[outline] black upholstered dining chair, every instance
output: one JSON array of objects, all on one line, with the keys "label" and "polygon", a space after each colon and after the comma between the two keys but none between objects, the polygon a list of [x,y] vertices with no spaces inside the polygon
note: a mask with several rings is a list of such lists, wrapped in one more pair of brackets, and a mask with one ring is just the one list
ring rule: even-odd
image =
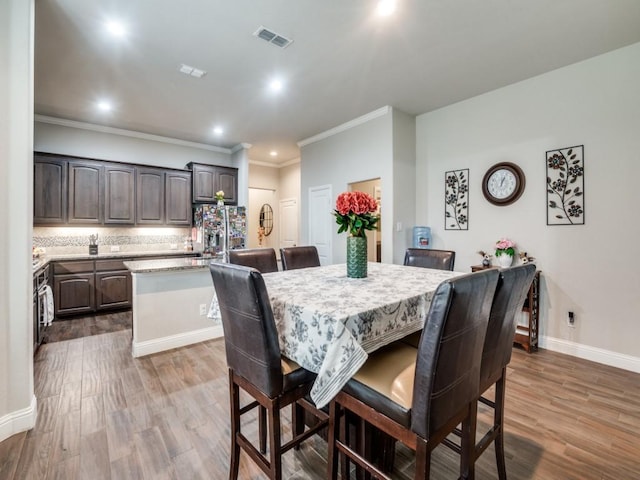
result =
[{"label": "black upholstered dining chair", "polygon": [[[281,355],[275,323],[270,303],[261,273],[255,269],[236,265],[212,263],[210,269],[221,313],[229,377],[231,438],[230,480],[238,479],[240,453],[243,449],[271,480],[280,480],[282,476],[282,455],[315,433],[327,426],[328,416],[305,399],[316,376]],[[243,433],[241,427],[242,415],[257,407],[263,407],[267,412],[269,436],[269,457],[258,450]],[[319,423],[300,434],[294,434],[291,440],[282,445],[280,409],[296,403],[320,419]],[[256,400],[244,406],[240,407],[240,388]]]},{"label": "black upholstered dining chair", "polygon": [[254,249],[237,249],[229,251],[229,263],[239,265],[255,268],[262,273],[278,272],[278,269],[276,255],[274,248],[256,248]]},{"label": "black upholstered dining chair", "polygon": [[404,265],[436,269],[453,271],[455,260],[455,251],[430,249],[410,248],[406,249],[404,261]]},{"label": "black upholstered dining chair", "polygon": [[316,246],[298,246],[294,247],[288,247],[280,249],[281,258],[283,270],[289,270],[312,267],[316,267],[320,266],[320,262],[318,252]]},{"label": "black upholstered dining chair", "polygon": [[[492,304],[482,355],[479,386],[477,400],[494,409],[493,424],[477,443],[471,453],[468,478],[472,480],[474,476],[474,463],[492,442],[494,443],[498,476],[500,480],[506,480],[506,469],[504,453],[504,411],[506,387],[506,368],[510,361],[517,322],[516,314],[522,311],[522,307],[536,272],[535,264],[527,264],[501,270],[497,288]],[[446,439],[445,444],[460,454],[460,445]],[[494,401],[482,396],[495,384]],[[472,422],[476,420],[477,402],[473,402]],[[460,436],[464,434],[459,429],[456,433]],[[475,435],[470,441],[475,443]]]},{"label": "black upholstered dining chair", "polygon": [[[415,479],[429,479],[431,451],[462,421],[465,434],[476,425],[470,422],[471,404],[476,400],[484,339],[499,272],[493,269],[445,280],[439,285],[433,297],[418,350],[400,341],[371,354],[364,365],[330,403],[328,459],[328,477],[333,480],[337,479],[338,455],[345,455],[354,463],[377,478],[389,478],[365,456],[348,445],[338,430],[343,430],[346,411],[351,412],[381,431],[400,441],[416,452]],[[467,441],[462,443],[461,476],[467,475],[464,469],[469,462],[473,442]],[[474,431],[462,439],[472,438]]]}]

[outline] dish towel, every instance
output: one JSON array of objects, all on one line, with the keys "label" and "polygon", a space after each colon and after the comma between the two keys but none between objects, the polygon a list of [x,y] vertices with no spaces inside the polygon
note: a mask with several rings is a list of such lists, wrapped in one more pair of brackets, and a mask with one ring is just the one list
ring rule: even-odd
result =
[{"label": "dish towel", "polygon": [[48,284],[44,288],[44,300],[43,323],[44,326],[50,326],[54,319],[54,308],[53,293],[51,288]]}]

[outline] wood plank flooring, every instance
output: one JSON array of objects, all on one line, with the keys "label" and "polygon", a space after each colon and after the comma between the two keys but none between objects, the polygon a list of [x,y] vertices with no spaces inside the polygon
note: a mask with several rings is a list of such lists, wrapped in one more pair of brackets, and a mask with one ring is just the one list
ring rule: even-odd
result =
[{"label": "wood plank flooring", "polygon": [[[227,377],[223,341],[215,340],[137,359],[130,357],[131,331],[124,330],[41,345],[35,359],[35,383],[38,402],[38,423],[33,430],[15,435],[0,444],[0,480],[44,479],[228,479],[229,435]],[[640,479],[640,375],[543,350],[531,355],[516,349],[508,372],[506,414],[506,460],[509,479],[615,480]],[[313,480],[326,478],[326,443],[315,437],[298,451],[289,451],[284,457],[285,479]],[[432,479],[457,478],[457,457],[442,445],[433,453]],[[399,446],[393,479],[412,479],[414,465],[412,452]],[[477,479],[497,479],[492,446],[477,463]],[[264,479],[264,475],[242,454],[240,479]],[[244,428],[255,438],[257,429],[254,417]],[[487,421],[487,410],[481,408],[480,421]],[[286,421],[285,434],[291,434]]]}]

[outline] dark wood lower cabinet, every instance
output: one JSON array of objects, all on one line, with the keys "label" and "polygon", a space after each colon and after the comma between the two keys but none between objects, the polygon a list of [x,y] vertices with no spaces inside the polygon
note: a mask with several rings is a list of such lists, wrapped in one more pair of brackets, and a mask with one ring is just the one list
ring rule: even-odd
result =
[{"label": "dark wood lower cabinet", "polygon": [[66,315],[84,313],[89,313],[95,311],[95,275],[93,271],[90,273],[78,273],[59,275],[54,275],[54,293],[55,315]]},{"label": "dark wood lower cabinet", "polygon": [[[80,260],[58,261],[52,262],[55,316],[67,316],[112,310],[132,308],[132,279],[130,271],[124,266],[124,262],[135,258],[97,258],[93,260]],[[154,259],[175,258],[175,256],[158,255],[154,256],[134,257],[138,259]],[[198,253],[181,253],[180,256],[198,256]]]},{"label": "dark wood lower cabinet", "polygon": [[126,308],[132,305],[131,273],[127,270],[107,272],[99,272],[95,274],[96,282],[96,310],[100,311],[118,308]]},{"label": "dark wood lower cabinet", "polygon": [[124,259],[86,260],[54,262],[54,293],[55,313],[56,317],[125,308],[130,308],[132,304],[131,274],[123,265]]}]

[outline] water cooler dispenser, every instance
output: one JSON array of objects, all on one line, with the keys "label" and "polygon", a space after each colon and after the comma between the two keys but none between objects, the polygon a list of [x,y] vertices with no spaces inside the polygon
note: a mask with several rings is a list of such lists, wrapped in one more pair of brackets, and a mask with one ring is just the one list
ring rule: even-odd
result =
[{"label": "water cooler dispenser", "polygon": [[430,227],[422,226],[413,226],[413,248],[431,248],[431,234]]}]

